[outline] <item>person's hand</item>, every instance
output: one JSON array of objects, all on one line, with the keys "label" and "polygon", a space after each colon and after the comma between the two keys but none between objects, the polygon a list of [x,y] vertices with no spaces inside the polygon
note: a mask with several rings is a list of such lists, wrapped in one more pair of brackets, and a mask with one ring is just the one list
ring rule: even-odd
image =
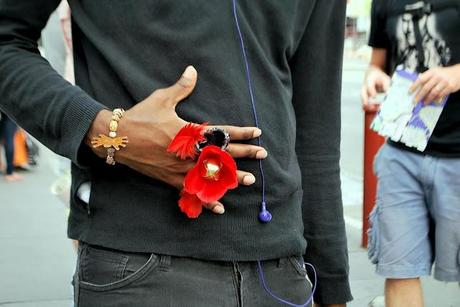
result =
[{"label": "person's hand", "polygon": [[[167,153],[167,147],[180,129],[188,123],[179,117],[175,110],[177,104],[191,94],[197,82],[197,71],[190,65],[178,81],[170,87],[156,90],[148,97],[125,112],[119,123],[117,136],[127,136],[129,140],[128,147],[115,152],[115,160],[143,174],[164,182],[182,190],[185,175],[196,163],[191,160],[180,160],[173,154]],[[237,143],[255,138],[261,135],[261,130],[254,127],[225,126],[219,126],[229,133],[231,142],[226,150],[235,158],[245,158],[264,159],[267,155],[266,150],[259,146]],[[87,135],[86,143],[90,145],[90,139],[95,136],[108,133],[108,126],[112,112],[104,110],[98,114]],[[254,175],[238,169],[237,174],[239,183],[243,185],[252,185],[255,181]],[[224,213],[224,207],[219,201],[207,205],[214,213]],[[106,151],[102,148],[93,148],[94,152],[102,158],[106,158]]]},{"label": "person's hand", "polygon": [[433,102],[440,102],[448,95],[460,90],[460,64],[455,66],[445,67],[439,67],[433,68],[419,75],[418,79],[413,84],[410,89],[411,93],[417,92],[414,101],[417,102],[422,101],[426,104]]},{"label": "person's hand", "polygon": [[391,78],[384,72],[379,68],[375,66],[370,66],[365,76],[364,84],[363,84],[361,92],[361,97],[363,108],[366,110],[376,111],[379,105],[371,103],[371,100],[376,97],[377,93],[386,92],[389,88],[391,82]]}]

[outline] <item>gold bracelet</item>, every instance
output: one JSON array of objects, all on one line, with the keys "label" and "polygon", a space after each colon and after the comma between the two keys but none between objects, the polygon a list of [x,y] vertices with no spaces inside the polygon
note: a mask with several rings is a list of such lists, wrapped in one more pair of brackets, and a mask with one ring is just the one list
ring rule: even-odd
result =
[{"label": "gold bracelet", "polygon": [[109,124],[109,137],[103,134],[99,134],[99,136],[92,139],[91,143],[94,149],[100,146],[107,148],[107,152],[106,163],[110,165],[115,165],[116,163],[114,158],[116,151],[120,150],[120,147],[125,148],[128,142],[128,137],[117,137],[118,124],[122,117],[125,111],[122,109],[118,108],[113,110],[111,120]]}]

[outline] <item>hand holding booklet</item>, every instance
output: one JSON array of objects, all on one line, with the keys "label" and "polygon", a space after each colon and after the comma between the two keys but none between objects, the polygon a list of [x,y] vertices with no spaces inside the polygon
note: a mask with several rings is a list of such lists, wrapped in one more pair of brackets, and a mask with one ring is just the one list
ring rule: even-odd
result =
[{"label": "hand holding booklet", "polygon": [[403,70],[397,70],[392,77],[392,83],[383,102],[376,116],[371,125],[371,129],[383,136],[387,137],[396,142],[404,143],[406,146],[413,147],[420,151],[424,151],[445,105],[447,98],[446,96],[441,102],[432,102],[426,103],[423,101],[414,102],[416,92],[410,94],[410,88],[414,81],[417,80],[418,74]]}]

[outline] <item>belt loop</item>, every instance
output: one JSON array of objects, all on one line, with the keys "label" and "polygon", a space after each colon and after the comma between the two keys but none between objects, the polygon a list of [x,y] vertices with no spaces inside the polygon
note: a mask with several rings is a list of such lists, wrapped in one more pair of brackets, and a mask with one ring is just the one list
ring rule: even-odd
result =
[{"label": "belt loop", "polygon": [[171,256],[169,255],[159,255],[160,259],[159,265],[158,269],[161,271],[167,272],[169,269],[171,265]]}]

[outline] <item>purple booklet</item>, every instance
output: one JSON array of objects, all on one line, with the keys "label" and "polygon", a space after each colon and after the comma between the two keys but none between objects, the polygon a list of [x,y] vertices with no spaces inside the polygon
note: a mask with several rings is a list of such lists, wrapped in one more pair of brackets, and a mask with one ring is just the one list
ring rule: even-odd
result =
[{"label": "purple booklet", "polygon": [[391,86],[387,93],[385,98],[380,107],[380,109],[371,125],[371,129],[383,136],[388,137],[394,141],[401,142],[410,147],[413,147],[420,151],[424,151],[441,114],[448,97],[446,97],[440,102],[430,102],[426,104],[422,101],[414,102],[415,93],[409,93],[409,89],[418,76],[418,74],[403,70],[397,70],[393,76]]}]

